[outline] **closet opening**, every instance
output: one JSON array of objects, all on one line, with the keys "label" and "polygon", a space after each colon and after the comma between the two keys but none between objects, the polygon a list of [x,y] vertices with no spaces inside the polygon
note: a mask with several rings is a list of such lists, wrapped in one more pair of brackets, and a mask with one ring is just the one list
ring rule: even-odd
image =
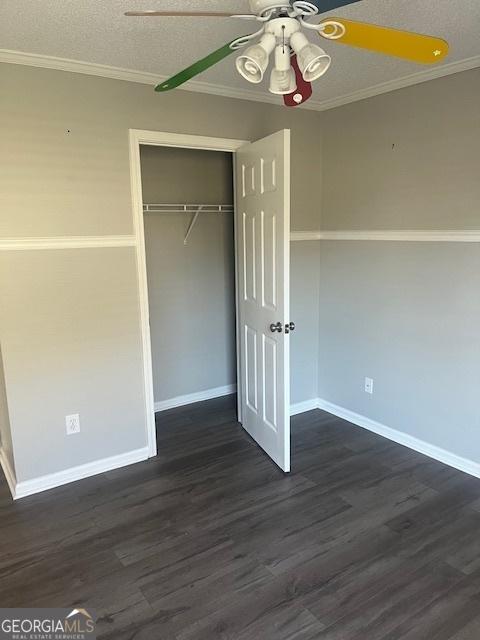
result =
[{"label": "closet opening", "polygon": [[290,472],[290,338],[295,326],[290,314],[290,130],[281,130],[255,142],[141,130],[129,130],[132,197],[138,275],[146,418],[145,426],[150,458],[158,455],[156,423],[161,412],[208,399],[230,397],[230,422],[239,422],[250,437],[284,472]]},{"label": "closet opening", "polygon": [[236,405],[234,397],[237,387],[235,254],[234,227],[233,154],[228,152],[146,145],[140,145],[140,154],[143,218],[148,295],[154,402],[157,432],[162,428],[162,415],[166,420],[173,414],[167,410],[179,407],[188,407],[197,402],[228,396],[223,402],[209,404],[216,411],[229,408],[229,416]]}]

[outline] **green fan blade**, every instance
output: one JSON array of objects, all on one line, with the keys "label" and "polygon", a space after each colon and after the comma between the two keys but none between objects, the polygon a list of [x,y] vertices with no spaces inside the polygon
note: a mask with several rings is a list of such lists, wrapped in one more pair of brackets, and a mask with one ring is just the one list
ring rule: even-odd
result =
[{"label": "green fan blade", "polygon": [[231,45],[238,40],[238,38],[233,41],[223,46],[202,59],[198,61],[162,83],[158,84],[155,88],[155,91],[160,92],[168,91],[176,88],[219,62],[234,52],[236,50],[231,48]]}]

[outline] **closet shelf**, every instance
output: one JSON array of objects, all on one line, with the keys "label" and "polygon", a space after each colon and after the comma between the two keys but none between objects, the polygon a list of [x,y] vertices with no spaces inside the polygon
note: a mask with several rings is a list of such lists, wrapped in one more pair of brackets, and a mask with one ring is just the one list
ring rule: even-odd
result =
[{"label": "closet shelf", "polygon": [[143,204],[143,213],[161,213],[165,214],[184,213],[195,213],[200,210],[204,213],[233,213],[234,208],[232,204],[218,204],[220,205],[212,204]]},{"label": "closet shelf", "polygon": [[143,204],[143,213],[170,214],[180,214],[189,213],[193,214],[191,221],[184,239],[184,244],[187,245],[189,237],[196,223],[198,218],[201,213],[233,213],[234,209],[233,204],[222,204],[218,205],[206,204]]}]

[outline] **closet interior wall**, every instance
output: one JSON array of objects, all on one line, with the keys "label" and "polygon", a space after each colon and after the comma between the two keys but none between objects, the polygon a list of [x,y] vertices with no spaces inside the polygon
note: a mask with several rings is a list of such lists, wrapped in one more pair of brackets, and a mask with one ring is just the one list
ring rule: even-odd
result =
[{"label": "closet interior wall", "polygon": [[[201,213],[185,245],[184,241],[193,213],[145,213],[144,217],[155,405],[160,409],[179,398],[193,394],[226,390],[236,384],[235,291],[234,252],[234,221],[232,213]],[[233,204],[233,171],[231,154],[198,150],[149,146],[141,146],[142,187],[144,204]]]}]

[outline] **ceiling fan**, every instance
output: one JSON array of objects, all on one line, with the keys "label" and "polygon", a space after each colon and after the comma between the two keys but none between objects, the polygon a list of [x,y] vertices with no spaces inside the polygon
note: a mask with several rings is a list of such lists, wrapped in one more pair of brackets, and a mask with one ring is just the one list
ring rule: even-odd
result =
[{"label": "ceiling fan", "polygon": [[295,107],[307,101],[312,95],[311,83],[325,74],[331,63],[331,57],[319,46],[310,42],[302,30],[316,31],[320,38],[424,64],[439,63],[448,53],[448,43],[440,38],[334,17],[329,17],[313,23],[311,18],[337,8],[356,3],[362,0],[249,0],[251,14],[237,14],[229,12],[152,11],[128,11],[125,16],[158,17],[203,17],[234,18],[259,22],[262,27],[253,33],[233,40],[155,87],[158,92],[168,91],[176,88],[247,45],[254,39],[259,38],[257,44],[250,44],[236,59],[236,69],[249,82],[256,84],[262,81],[269,64],[269,59],[273,54],[274,64],[270,79],[269,92],[282,95],[286,106]]}]

